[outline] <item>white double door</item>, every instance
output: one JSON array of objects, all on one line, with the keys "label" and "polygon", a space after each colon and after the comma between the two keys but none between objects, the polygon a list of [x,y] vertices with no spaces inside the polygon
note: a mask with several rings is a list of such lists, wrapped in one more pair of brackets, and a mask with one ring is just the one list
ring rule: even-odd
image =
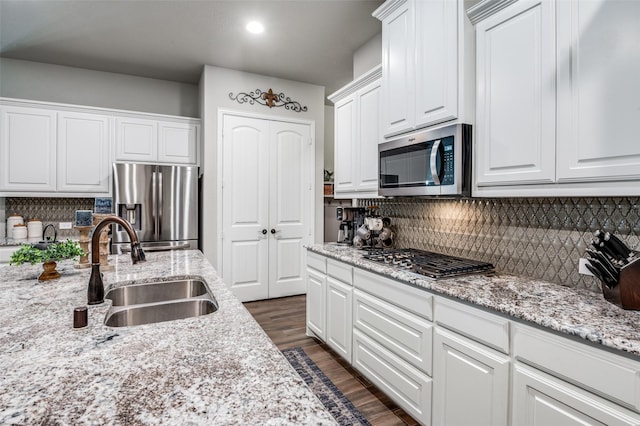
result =
[{"label": "white double door", "polygon": [[259,300],[305,293],[303,246],[310,241],[313,216],[313,201],[312,184],[314,172],[313,143],[310,124],[302,124],[224,114],[223,118],[222,187],[222,273],[224,281],[241,301]]}]

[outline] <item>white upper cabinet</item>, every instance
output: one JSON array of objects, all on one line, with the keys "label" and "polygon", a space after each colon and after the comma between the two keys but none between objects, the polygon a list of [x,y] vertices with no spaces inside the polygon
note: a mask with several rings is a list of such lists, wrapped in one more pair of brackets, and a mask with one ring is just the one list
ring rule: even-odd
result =
[{"label": "white upper cabinet", "polygon": [[640,196],[640,153],[636,125],[640,120],[638,97],[640,90],[640,58],[637,47],[640,36],[640,2],[608,0],[502,0],[481,2],[467,11],[472,18],[482,19],[476,24],[477,109],[475,155],[475,196]]},{"label": "white upper cabinet", "polygon": [[415,48],[414,11],[411,0],[401,4],[382,20],[382,37],[383,97],[386,104],[383,109],[382,118],[384,136],[400,133],[413,129],[415,119],[414,104],[416,95],[414,90],[415,80],[414,74],[415,70],[414,52]]},{"label": "white upper cabinet", "polygon": [[555,181],[555,67],[554,6],[551,1],[522,0],[481,22],[476,26],[477,56],[477,104],[475,168],[478,186],[500,185],[518,183],[549,183]]},{"label": "white upper cabinet", "polygon": [[640,179],[640,143],[637,126],[640,121],[640,58],[638,41],[640,37],[640,2],[593,0],[588,1],[564,0],[557,3],[558,69],[558,125],[557,176],[559,182]]},{"label": "white upper cabinet", "polygon": [[346,192],[355,192],[355,186],[356,182],[355,175],[356,171],[355,164],[356,132],[357,126],[356,117],[355,94],[354,94],[336,103],[334,109],[334,153],[335,157],[334,162],[334,189],[335,195]]},{"label": "white upper cabinet", "polygon": [[186,123],[160,122],[159,127],[158,162],[196,164],[197,160],[197,150],[198,132],[199,128],[196,124]]},{"label": "white upper cabinet", "polygon": [[473,29],[464,12],[463,2],[458,0],[388,0],[372,14],[382,21],[382,133],[387,137],[443,122],[456,119],[467,122],[472,122],[473,70]]},{"label": "white upper cabinet", "polygon": [[358,104],[359,111],[358,118],[358,131],[356,155],[357,175],[356,186],[358,191],[377,195],[378,183],[378,145],[382,140],[380,131],[381,95],[380,79],[359,90],[356,94],[356,100]]},{"label": "white upper cabinet", "polygon": [[197,164],[198,143],[199,135],[199,125],[189,122],[177,122],[142,118],[132,117],[117,117],[116,122],[116,161],[132,161],[156,163]]},{"label": "white upper cabinet", "polygon": [[158,163],[198,165],[200,120],[189,118],[163,116],[83,106],[60,104],[20,99],[0,98],[0,196],[82,196],[91,197],[108,195],[111,190],[111,165],[114,160]]},{"label": "white upper cabinet", "polygon": [[116,119],[116,160],[123,160],[147,162],[152,162],[157,160],[158,133],[158,125],[157,121],[152,120],[124,117],[120,117]]},{"label": "white upper cabinet", "polygon": [[334,192],[334,198],[369,198],[377,196],[378,182],[378,145],[382,140],[380,129],[381,99],[381,68],[377,67],[328,97],[335,104],[334,111],[334,153],[335,157]]},{"label": "white upper cabinet", "polygon": [[110,189],[110,141],[109,137],[110,129],[110,121],[108,116],[96,114],[69,112],[65,111],[58,113],[57,190],[67,192],[108,193]]},{"label": "white upper cabinet", "polygon": [[0,191],[56,191],[56,112],[46,109],[11,106],[0,106]]}]

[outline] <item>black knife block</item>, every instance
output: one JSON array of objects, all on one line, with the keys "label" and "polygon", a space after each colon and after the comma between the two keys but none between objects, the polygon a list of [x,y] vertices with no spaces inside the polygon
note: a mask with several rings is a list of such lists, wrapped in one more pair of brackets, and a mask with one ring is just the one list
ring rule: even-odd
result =
[{"label": "black knife block", "polygon": [[608,301],[624,309],[631,310],[640,310],[640,258],[638,258],[623,267],[620,271],[619,282],[617,286],[610,290],[603,282],[601,285],[603,292],[604,298]]}]

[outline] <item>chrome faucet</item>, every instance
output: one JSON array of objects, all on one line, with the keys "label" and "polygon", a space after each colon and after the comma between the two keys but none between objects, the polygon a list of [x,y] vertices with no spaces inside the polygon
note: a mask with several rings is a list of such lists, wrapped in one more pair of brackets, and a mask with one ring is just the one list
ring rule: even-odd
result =
[{"label": "chrome faucet", "polygon": [[111,223],[116,223],[122,226],[129,236],[131,243],[131,258],[133,264],[146,261],[145,255],[140,245],[136,234],[130,223],[118,216],[111,216],[100,221],[96,226],[93,232],[91,242],[91,274],[88,286],[88,304],[91,305],[99,304],[104,302],[104,287],[102,277],[100,270],[99,245],[100,234],[105,227]]}]

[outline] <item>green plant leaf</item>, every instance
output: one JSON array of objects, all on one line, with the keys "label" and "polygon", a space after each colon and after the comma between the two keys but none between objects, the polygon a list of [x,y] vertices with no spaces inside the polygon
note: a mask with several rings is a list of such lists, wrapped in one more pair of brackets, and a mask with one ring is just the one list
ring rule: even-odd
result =
[{"label": "green plant leaf", "polygon": [[21,265],[25,263],[35,264],[40,262],[57,261],[79,257],[86,254],[77,243],[67,239],[65,242],[60,242],[52,244],[45,250],[41,250],[36,248],[31,245],[22,245],[17,251],[12,254],[10,261],[10,265]]}]

